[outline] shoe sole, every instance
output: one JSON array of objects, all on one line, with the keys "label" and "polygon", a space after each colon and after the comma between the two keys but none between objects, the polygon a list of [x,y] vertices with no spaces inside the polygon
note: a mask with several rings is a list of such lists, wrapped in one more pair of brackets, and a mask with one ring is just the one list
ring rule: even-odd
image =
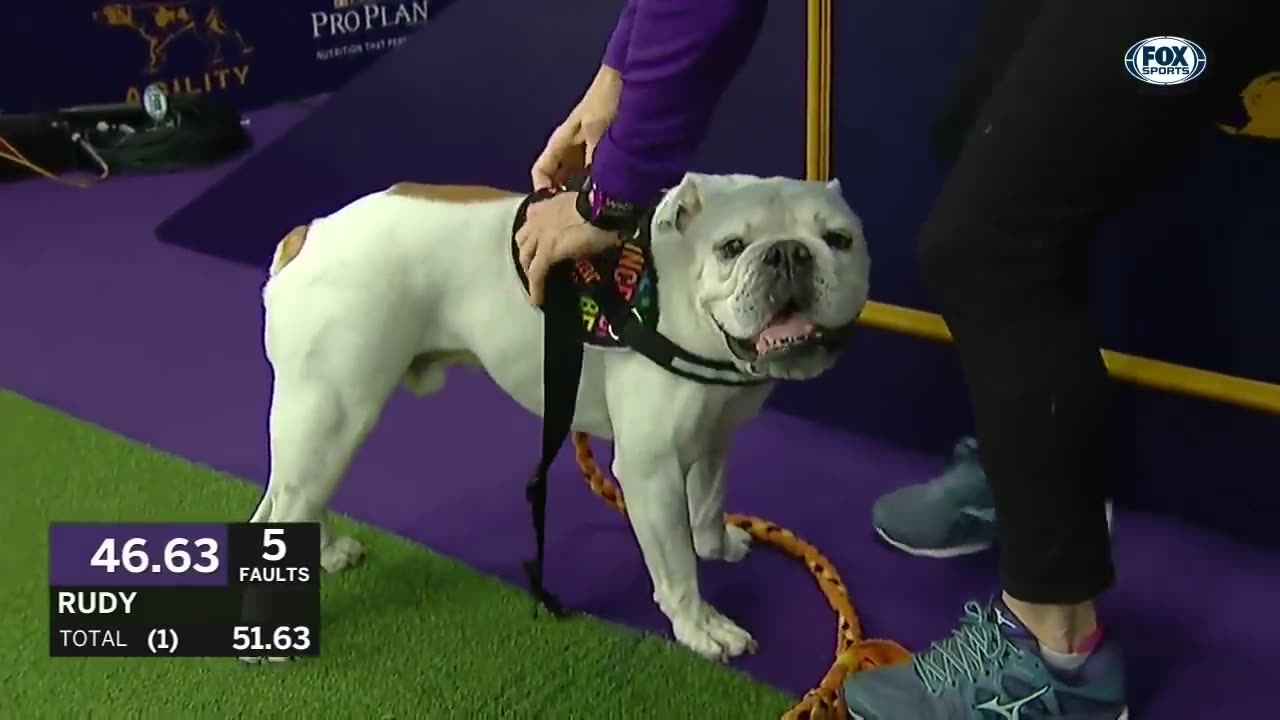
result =
[{"label": "shoe sole", "polygon": [[[980,553],[992,547],[994,543],[990,542],[975,543],[937,548],[927,548],[915,547],[894,539],[879,526],[873,525],[876,534],[886,543],[892,547],[909,555],[934,559],[945,559]],[[1106,516],[1109,533],[1114,529],[1114,516],[1112,503],[1108,502],[1106,506]],[[1116,720],[1127,720],[1127,710],[1125,716]]]},{"label": "shoe sole", "polygon": [[[847,712],[848,720],[864,720],[863,716],[848,708]],[[1129,712],[1127,706],[1121,710],[1121,713],[1114,720],[1129,720]]]}]

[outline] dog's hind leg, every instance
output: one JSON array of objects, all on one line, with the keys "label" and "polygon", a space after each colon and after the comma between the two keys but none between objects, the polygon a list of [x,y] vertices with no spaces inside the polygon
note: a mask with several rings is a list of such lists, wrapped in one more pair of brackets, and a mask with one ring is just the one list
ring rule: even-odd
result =
[{"label": "dog's hind leg", "polygon": [[[320,377],[298,373],[296,364],[278,363],[269,421],[271,466],[267,489],[250,522],[321,522],[320,565],[326,572],[336,572],[357,563],[365,553],[363,547],[353,538],[333,535],[326,529],[325,516],[329,501],[358,446],[374,423],[385,397],[356,401],[335,384]],[[244,656],[240,660],[251,663],[288,661],[289,657],[279,656],[266,657]]]},{"label": "dog's hind leg", "polygon": [[390,394],[402,378],[411,356],[410,341],[391,329],[405,327],[390,315],[396,311],[379,303],[364,303],[354,300],[331,304],[317,303],[298,287],[299,293],[273,294],[268,298],[266,346],[275,374],[269,422],[271,465],[267,490],[252,519],[259,522],[322,522],[322,567],[333,573],[357,562],[364,550],[354,539],[332,535],[323,523],[329,502],[361,443],[375,425]]},{"label": "dog's hind leg", "polygon": [[352,538],[332,535],[325,520],[329,502],[360,444],[376,422],[385,397],[356,401],[331,383],[307,379],[278,376],[273,394],[270,422],[271,471],[267,490],[253,518],[257,522],[322,522],[321,566],[328,572],[335,572],[355,564],[363,555],[363,547]]}]

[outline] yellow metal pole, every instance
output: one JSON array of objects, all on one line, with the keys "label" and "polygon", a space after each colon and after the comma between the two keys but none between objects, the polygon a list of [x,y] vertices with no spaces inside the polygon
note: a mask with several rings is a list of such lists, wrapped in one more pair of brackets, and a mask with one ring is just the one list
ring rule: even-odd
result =
[{"label": "yellow metal pole", "polygon": [[826,161],[825,136],[829,134],[825,125],[828,113],[824,100],[823,78],[826,72],[824,68],[824,6],[829,5],[829,0],[807,0],[806,100],[806,178],[814,180],[825,179],[823,172]]},{"label": "yellow metal pole", "polygon": [[[1110,350],[1102,350],[1102,356],[1112,378],[1146,388],[1200,398],[1265,413],[1280,414],[1280,385],[1234,376]],[[860,323],[866,326],[935,341],[951,342],[951,335],[943,318],[934,313],[872,301],[863,310]]]}]

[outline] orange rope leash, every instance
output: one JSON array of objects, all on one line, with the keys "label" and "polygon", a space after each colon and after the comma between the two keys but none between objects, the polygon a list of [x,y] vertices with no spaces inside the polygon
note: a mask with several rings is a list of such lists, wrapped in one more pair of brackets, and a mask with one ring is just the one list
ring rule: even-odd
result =
[{"label": "orange rope leash", "polygon": [[[910,654],[897,643],[887,640],[864,638],[859,619],[850,599],[848,590],[830,561],[812,545],[789,530],[757,517],[727,512],[725,522],[747,531],[755,541],[770,545],[787,554],[804,562],[837,616],[838,626],[835,660],[816,688],[806,693],[799,703],[782,716],[782,720],[833,720],[844,717],[844,709],[840,701],[840,688],[850,673],[874,667],[894,664],[908,660]],[[573,444],[578,465],[593,492],[625,516],[625,505],[620,490],[614,482],[605,476],[595,462],[587,434],[573,433]]]},{"label": "orange rope leash", "polygon": [[[92,186],[93,182],[82,179],[70,179],[62,178],[33,163],[17,148],[5,138],[0,135],[0,159],[6,160],[25,168],[38,175],[63,185],[80,189],[85,189]],[[100,180],[106,177],[105,171]]]}]

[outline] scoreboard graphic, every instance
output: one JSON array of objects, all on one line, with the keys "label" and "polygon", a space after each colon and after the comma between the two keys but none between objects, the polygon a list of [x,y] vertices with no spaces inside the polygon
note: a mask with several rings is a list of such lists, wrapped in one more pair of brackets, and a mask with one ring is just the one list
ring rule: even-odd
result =
[{"label": "scoreboard graphic", "polygon": [[153,524],[66,523],[49,526],[50,656],[55,657],[277,657],[318,655],[320,646],[320,528],[317,523]]}]

